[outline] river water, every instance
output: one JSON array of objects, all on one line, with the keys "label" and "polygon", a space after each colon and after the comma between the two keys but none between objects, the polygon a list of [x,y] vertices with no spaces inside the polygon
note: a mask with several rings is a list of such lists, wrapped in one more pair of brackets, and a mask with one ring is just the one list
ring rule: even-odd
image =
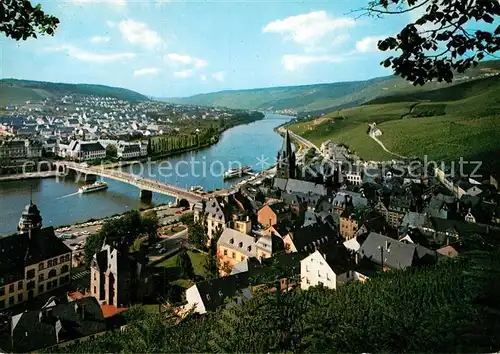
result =
[{"label": "river water", "polygon": [[[267,113],[265,119],[253,123],[232,128],[223,133],[218,143],[210,147],[169,158],[168,160],[123,167],[124,171],[153,178],[160,181],[185,187],[200,185],[207,191],[230,186],[239,180],[223,181],[222,173],[229,168],[244,165],[250,165],[257,171],[264,169],[275,163],[277,153],[283,140],[273,129],[292,118],[292,117]],[[31,188],[33,192],[33,200],[41,211],[44,226],[56,226],[84,221],[93,218],[100,218],[146,206],[139,201],[139,188],[121,182],[104,179],[109,185],[108,190],[82,195],[76,194],[77,190],[82,183],[78,184],[72,179],[50,179],[0,182],[0,236],[16,232],[17,223],[24,207],[29,201]],[[167,203],[175,199],[165,195],[153,194],[153,204]]]}]

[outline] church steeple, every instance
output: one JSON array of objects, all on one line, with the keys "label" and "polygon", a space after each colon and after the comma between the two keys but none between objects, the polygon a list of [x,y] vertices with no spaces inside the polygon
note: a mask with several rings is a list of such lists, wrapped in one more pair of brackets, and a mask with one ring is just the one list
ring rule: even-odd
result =
[{"label": "church steeple", "polygon": [[291,142],[288,129],[286,131],[285,136],[283,140],[281,151],[282,152],[282,156],[291,156],[292,152]]},{"label": "church steeple", "polygon": [[283,140],[282,147],[277,157],[277,177],[287,179],[291,178],[291,179],[295,178],[295,154],[292,148],[290,136],[288,130],[286,130],[284,139]]}]

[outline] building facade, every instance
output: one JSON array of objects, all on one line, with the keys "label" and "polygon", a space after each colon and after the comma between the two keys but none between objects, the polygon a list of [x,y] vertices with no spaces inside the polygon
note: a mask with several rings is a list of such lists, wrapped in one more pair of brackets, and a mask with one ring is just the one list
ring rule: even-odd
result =
[{"label": "building facade", "polygon": [[71,250],[60,240],[55,236],[54,229],[50,227],[0,239],[1,258],[0,271],[2,275],[0,282],[0,311],[36,297],[46,292],[65,285],[70,282],[71,258]]},{"label": "building facade", "polygon": [[99,253],[95,254],[91,263],[90,272],[91,279],[90,284],[90,294],[96,298],[99,302],[108,305],[113,305],[117,307],[123,307],[135,302],[139,301],[150,294],[154,285],[147,268],[147,261],[138,259],[132,254],[123,254],[116,249],[109,245],[104,245]]}]

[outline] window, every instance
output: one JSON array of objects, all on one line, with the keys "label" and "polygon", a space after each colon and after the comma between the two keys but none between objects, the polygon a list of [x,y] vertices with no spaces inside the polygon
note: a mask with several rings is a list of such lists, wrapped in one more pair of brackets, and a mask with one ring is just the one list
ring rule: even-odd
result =
[{"label": "window", "polygon": [[97,294],[96,286],[94,286],[93,289],[93,293],[96,294]]},{"label": "window", "polygon": [[245,256],[241,256],[241,261],[244,261],[245,260]]},{"label": "window", "polygon": [[241,241],[239,244],[240,249],[241,248],[243,247],[243,243]]},{"label": "window", "polygon": [[306,278],[306,283],[309,284],[310,284],[310,282],[309,278]]},{"label": "window", "polygon": [[1,287],[0,290],[0,296],[4,296],[5,294],[5,287]]},{"label": "window", "polygon": [[64,256],[60,256],[59,261],[59,263],[63,263],[65,261],[65,257]]},{"label": "window", "polygon": [[12,295],[9,299],[9,305],[14,305],[14,298]]},{"label": "window", "polygon": [[68,262],[70,261],[70,254],[67,254],[65,257],[65,261]]},{"label": "window", "polygon": [[14,291],[14,284],[10,284],[9,287],[9,293],[13,293]]},{"label": "window", "polygon": [[39,282],[44,281],[44,274],[39,274],[39,279],[38,280]]},{"label": "window", "polygon": [[330,277],[328,273],[326,275],[326,279],[329,280],[330,280]]},{"label": "window", "polygon": [[309,272],[309,268],[307,264],[306,267],[306,272]]},{"label": "window", "polygon": [[30,269],[26,274],[26,278],[29,279],[33,279],[35,277],[35,273],[36,273],[34,269]]},{"label": "window", "polygon": [[6,308],[5,307],[5,300],[1,300],[0,303],[0,309]]},{"label": "window", "polygon": [[23,288],[23,281],[19,281],[17,285],[18,287],[18,291],[22,290]]},{"label": "window", "polygon": [[18,302],[23,302],[23,294],[21,293],[22,294],[18,294]]},{"label": "window", "polygon": [[40,286],[39,284],[38,290],[39,294],[44,292],[44,286],[42,283]]},{"label": "window", "polygon": [[226,248],[225,250],[224,248],[224,256],[227,256],[227,252],[228,253]]},{"label": "window", "polygon": [[52,267],[52,260],[50,260],[46,263],[48,263],[48,267]]},{"label": "window", "polygon": [[39,271],[44,269],[45,268],[45,264],[44,262],[40,262],[38,266]]},{"label": "window", "polygon": [[54,266],[58,264],[58,260],[56,257],[53,261],[53,264]]},{"label": "window", "polygon": [[236,257],[236,253],[234,252],[232,252],[232,258],[235,259]]},{"label": "window", "polygon": [[61,269],[61,274],[63,274],[69,272],[69,266],[67,265],[63,265]]},{"label": "window", "polygon": [[28,282],[27,285],[27,290],[31,290],[35,288],[35,281],[31,280],[33,281]]},{"label": "window", "polygon": [[57,273],[55,269],[53,269],[49,271],[48,276],[49,279],[54,277],[58,274]]},{"label": "window", "polygon": [[318,271],[318,277],[321,278],[321,274],[319,270]]},{"label": "window", "polygon": [[234,244],[234,240],[232,237],[229,242],[231,243],[229,244]]},{"label": "window", "polygon": [[94,275],[93,277],[95,281],[97,278],[96,274],[97,276],[97,272],[94,272],[93,276]]}]

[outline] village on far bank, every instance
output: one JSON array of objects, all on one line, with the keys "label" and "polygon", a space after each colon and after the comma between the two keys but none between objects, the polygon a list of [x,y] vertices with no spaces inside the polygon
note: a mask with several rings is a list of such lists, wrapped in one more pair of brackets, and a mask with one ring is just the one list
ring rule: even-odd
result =
[{"label": "village on far bank", "polygon": [[[261,119],[265,116],[259,112],[222,108],[172,104],[156,101],[143,101],[131,102],[109,97],[104,97],[85,94],[68,94],[58,98],[46,98],[40,101],[27,101],[23,104],[0,107],[0,176],[17,173],[26,168],[26,161],[39,161],[49,159],[58,159],[94,163],[108,163],[125,160],[136,160],[147,157],[153,158],[210,145],[218,141],[219,136],[222,131],[236,125]],[[27,172],[36,172],[36,164],[28,166],[34,169]]]},{"label": "village on far bank", "polygon": [[0,239],[2,253],[0,299],[2,314],[1,349],[25,352],[67,345],[92,338],[127,324],[127,312],[138,305],[151,312],[169,311],[180,319],[197,316],[240,304],[264,292],[283,292],[306,291],[314,286],[335,290],[354,282],[365,282],[388,271],[409,269],[437,263],[440,259],[453,258],[492,237],[500,236],[500,202],[497,175],[485,172],[481,177],[462,175],[446,166],[427,166],[405,161],[388,164],[358,163],[346,147],[327,141],[317,149],[285,129],[281,129],[284,135],[283,144],[278,153],[276,166],[265,179],[238,184],[226,193],[191,204],[181,199],[177,208],[160,207],[142,212],[130,212],[106,221],[84,238],[77,253],[50,227],[43,227],[43,212],[31,201],[21,213],[17,234]]}]

